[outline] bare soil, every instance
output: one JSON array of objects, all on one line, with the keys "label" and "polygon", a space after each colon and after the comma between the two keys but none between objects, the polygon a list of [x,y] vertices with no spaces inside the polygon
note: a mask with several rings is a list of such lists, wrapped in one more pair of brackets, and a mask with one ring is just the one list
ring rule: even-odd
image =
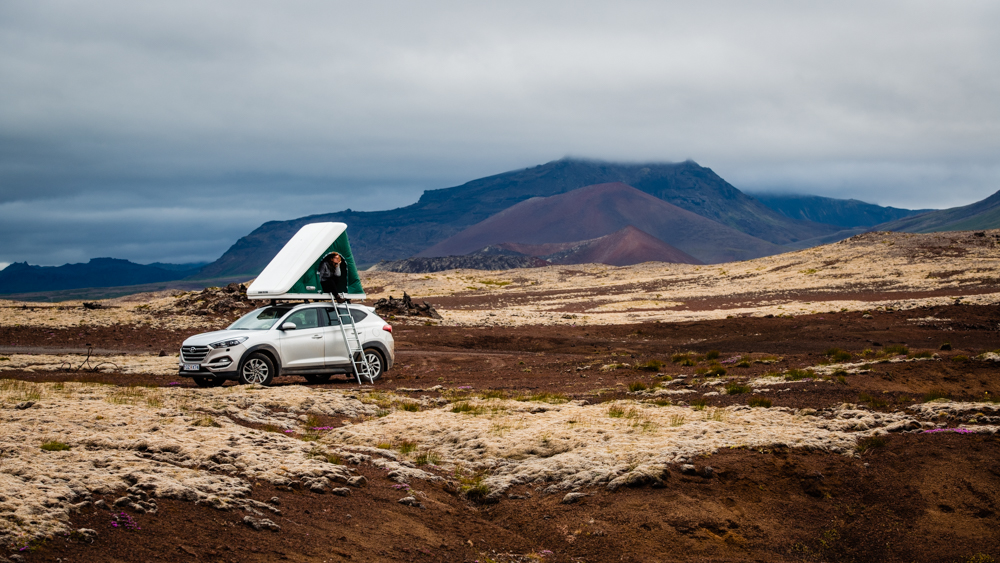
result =
[{"label": "bare soil", "polygon": [[[872,364],[870,373],[850,375],[847,384],[793,383],[794,392],[774,395],[775,406],[820,408],[844,402],[856,402],[860,393],[878,393],[888,398],[919,402],[925,393],[941,390],[955,399],[981,399],[985,394],[1000,395],[997,365],[992,362],[963,361],[988,351],[1000,349],[1000,306],[953,305],[906,311],[872,312],[869,320],[859,312],[841,312],[783,318],[744,317],[713,321],[584,326],[467,327],[396,325],[394,332],[397,356],[394,368],[376,385],[380,389],[421,389],[413,393],[434,395],[433,386],[504,390],[510,392],[550,392],[593,401],[622,397],[629,382],[657,382],[657,375],[698,379],[697,370],[712,363],[705,358],[693,367],[671,362],[673,354],[719,352],[719,361],[740,357],[774,357],[775,363],[753,363],[748,367],[726,366],[727,375],[750,379],[771,372],[806,368],[830,361],[824,353],[833,347],[850,353],[852,363],[875,359],[886,346],[905,345],[912,352],[935,353],[939,358],[925,361]],[[24,350],[66,350],[82,340],[100,350],[141,354],[162,351],[174,355],[183,339],[199,330],[173,331],[144,328],[95,328],[84,331],[0,327],[0,354]],[[36,381],[100,381],[124,385],[191,385],[188,379],[168,376],[82,371],[32,372],[3,371],[4,376]],[[737,394],[709,397],[709,405],[729,405],[746,399]],[[351,379],[338,378],[320,387],[344,388],[355,384]],[[279,377],[274,384],[305,384],[300,377]],[[657,370],[645,369],[651,360],[664,364]],[[613,364],[629,364],[613,370],[600,369]],[[952,349],[939,350],[946,342]]]}]

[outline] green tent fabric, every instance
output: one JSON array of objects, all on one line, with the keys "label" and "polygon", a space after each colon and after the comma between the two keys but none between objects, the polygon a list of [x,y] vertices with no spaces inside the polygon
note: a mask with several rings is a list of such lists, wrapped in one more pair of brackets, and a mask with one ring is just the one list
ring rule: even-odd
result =
[{"label": "green tent fabric", "polygon": [[306,272],[292,287],[287,293],[292,294],[310,294],[323,295],[318,273],[319,266],[323,259],[332,252],[338,252],[347,266],[348,296],[365,295],[358,272],[350,247],[347,233],[345,230],[311,266]]}]

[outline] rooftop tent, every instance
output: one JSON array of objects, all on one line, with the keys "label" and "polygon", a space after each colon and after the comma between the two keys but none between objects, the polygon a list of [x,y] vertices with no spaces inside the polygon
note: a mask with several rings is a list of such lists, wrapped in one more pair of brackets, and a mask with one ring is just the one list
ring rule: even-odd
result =
[{"label": "rooftop tent", "polygon": [[351,251],[344,223],[327,222],[306,224],[290,239],[247,289],[248,299],[332,299],[332,295],[322,293],[318,272],[320,261],[331,252],[339,252],[347,269],[348,290],[345,299],[365,299],[365,295]]}]

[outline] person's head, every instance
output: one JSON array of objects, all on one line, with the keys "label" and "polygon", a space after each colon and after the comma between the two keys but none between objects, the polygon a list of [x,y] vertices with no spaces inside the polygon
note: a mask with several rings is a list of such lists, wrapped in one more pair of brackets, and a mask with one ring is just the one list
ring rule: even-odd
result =
[{"label": "person's head", "polygon": [[329,255],[328,258],[329,261],[334,264],[339,264],[342,262],[342,258],[339,254],[339,253],[334,252]]}]

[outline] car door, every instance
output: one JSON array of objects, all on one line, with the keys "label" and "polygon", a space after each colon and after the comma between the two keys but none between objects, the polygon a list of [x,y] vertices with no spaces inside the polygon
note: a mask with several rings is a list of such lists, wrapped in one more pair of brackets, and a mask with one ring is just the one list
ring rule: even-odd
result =
[{"label": "car door", "polygon": [[319,368],[325,365],[325,354],[324,331],[327,327],[325,318],[321,317],[322,311],[316,307],[296,310],[281,323],[291,322],[296,325],[296,329],[280,331],[279,343],[282,357],[282,366],[289,369],[306,368]]},{"label": "car door", "polygon": [[337,366],[342,367],[350,364],[348,347],[340,324],[341,322],[336,311],[333,307],[328,307],[324,309],[329,325],[325,330],[324,336],[325,348],[325,364],[329,367]]}]

